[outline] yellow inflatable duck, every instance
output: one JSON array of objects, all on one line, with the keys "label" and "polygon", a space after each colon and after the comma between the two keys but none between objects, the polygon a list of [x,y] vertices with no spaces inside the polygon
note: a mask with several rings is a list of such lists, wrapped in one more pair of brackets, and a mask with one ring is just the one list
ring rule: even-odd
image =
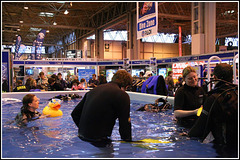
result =
[{"label": "yellow inflatable duck", "polygon": [[53,99],[48,103],[48,107],[47,105],[43,110],[43,114],[46,115],[51,115],[48,117],[55,117],[62,116],[63,114],[61,110],[58,109],[61,107],[61,100],[59,99]]}]

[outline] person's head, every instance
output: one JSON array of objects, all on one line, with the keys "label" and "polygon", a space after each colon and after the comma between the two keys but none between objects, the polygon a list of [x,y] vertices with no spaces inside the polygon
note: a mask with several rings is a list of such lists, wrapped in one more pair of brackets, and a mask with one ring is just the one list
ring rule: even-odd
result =
[{"label": "person's head", "polygon": [[142,7],[141,12],[142,15],[146,13],[147,13],[148,9],[148,7],[147,2],[144,2]]},{"label": "person's head", "polygon": [[174,71],[168,71],[168,76],[171,76],[172,78],[173,72]]},{"label": "person's head", "polygon": [[132,77],[126,70],[119,70],[113,75],[112,80],[112,82],[116,82],[122,89],[122,86],[125,90],[126,89],[128,85],[129,87],[132,83],[133,78]]},{"label": "person's head", "polygon": [[21,86],[23,84],[22,80],[17,80],[16,84],[17,86]]},{"label": "person's head", "polygon": [[35,110],[39,108],[39,99],[33,94],[28,94],[23,97],[22,102],[23,104],[22,109],[26,111],[27,110],[34,112]]},{"label": "person's head", "polygon": [[54,73],[53,75],[52,73],[51,78],[54,78],[56,81],[57,77]]},{"label": "person's head", "polygon": [[80,83],[82,83],[86,82],[86,81],[83,77],[80,81]]},{"label": "person's head", "polygon": [[144,76],[144,72],[141,71],[139,74],[139,77],[143,77]]},{"label": "person's head", "polygon": [[193,87],[197,86],[198,80],[197,74],[195,69],[193,68],[194,67],[188,66],[184,68],[182,72],[183,79],[187,85]]},{"label": "person's head", "polygon": [[62,74],[60,73],[59,72],[57,76],[59,80],[60,79],[61,81],[62,77]]},{"label": "person's head", "polygon": [[44,76],[44,72],[40,72],[39,74],[40,78],[44,79],[42,78],[46,77]]},{"label": "person's head", "polygon": [[79,85],[79,81],[76,79],[72,81],[72,85],[76,86]]},{"label": "person's head", "polygon": [[50,84],[51,86],[55,83],[55,79],[51,77],[51,78],[48,79],[49,86]]},{"label": "person's head", "polygon": [[96,80],[96,74],[92,74],[92,79],[95,80]]},{"label": "person's head", "polygon": [[33,87],[33,86],[36,87],[37,85],[35,78],[34,80],[33,78],[30,82],[30,86]]},{"label": "person's head", "polygon": [[220,79],[230,82],[232,82],[233,78],[233,70],[231,66],[232,65],[230,65],[226,63],[220,63],[219,65],[218,63],[214,69],[213,74],[215,78],[216,79]]}]

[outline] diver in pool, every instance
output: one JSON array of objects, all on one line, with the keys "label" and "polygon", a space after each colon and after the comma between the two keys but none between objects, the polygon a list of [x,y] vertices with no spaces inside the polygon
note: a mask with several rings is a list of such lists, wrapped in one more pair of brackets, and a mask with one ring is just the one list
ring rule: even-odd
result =
[{"label": "diver in pool", "polygon": [[116,119],[120,120],[119,121],[119,132],[122,140],[127,141],[131,141],[132,139],[131,129],[130,110],[130,99],[129,95],[125,92],[126,88],[132,84],[132,77],[127,71],[123,70],[119,70],[113,75],[112,82],[104,84],[94,88],[85,94],[82,100],[77,105],[74,109],[71,114],[73,120],[78,128],[78,134],[79,138],[85,141],[91,142],[94,146],[103,147],[111,142],[110,136],[111,136],[113,128],[115,124]]},{"label": "diver in pool", "polygon": [[239,149],[238,148],[238,138],[239,134],[238,129],[239,124],[238,123],[239,112],[238,107],[238,85],[232,84],[233,74],[233,70],[231,65],[225,63],[221,63],[216,65],[213,72],[214,79],[213,81],[215,84],[214,89],[208,92],[206,99],[204,102],[202,111],[199,118],[187,134],[191,137],[199,137],[203,143],[213,142],[217,152],[223,157],[237,157]]},{"label": "diver in pool", "polygon": [[32,120],[35,120],[39,118],[44,118],[49,116],[47,115],[41,115],[41,113],[37,111],[36,111],[39,107],[39,99],[33,94],[28,94],[24,96],[22,100],[23,106],[21,107],[21,111],[19,112],[15,118],[16,123],[21,126],[23,125],[27,125],[27,121],[28,122]]},{"label": "diver in pool", "polygon": [[[136,110],[138,111],[142,111],[153,112],[157,112],[164,111],[168,109],[171,109],[172,107],[172,106],[167,100],[167,96],[166,99],[160,98],[156,99],[154,104],[146,104],[138,109]],[[159,102],[162,102],[160,106],[159,103]]]}]

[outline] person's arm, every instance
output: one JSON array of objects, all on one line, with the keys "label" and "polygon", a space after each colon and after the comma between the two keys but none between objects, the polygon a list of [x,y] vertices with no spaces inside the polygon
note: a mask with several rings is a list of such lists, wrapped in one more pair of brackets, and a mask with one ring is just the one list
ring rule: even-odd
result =
[{"label": "person's arm", "polygon": [[[205,136],[210,132],[210,131],[208,127],[209,124],[207,124],[207,120],[209,115],[209,111],[211,107],[214,102],[214,97],[211,96],[206,99],[204,103],[202,112],[201,112],[200,116],[196,122],[190,130],[189,129],[188,136],[193,137],[197,137],[206,138],[202,136]],[[206,132],[205,135],[204,135],[204,131]],[[212,122],[210,121],[209,121],[210,123]],[[205,129],[206,127],[206,131]]]},{"label": "person's arm", "polygon": [[83,98],[74,109],[71,114],[71,116],[74,122],[77,126],[78,127],[80,120],[81,116],[84,103],[86,99],[87,94],[87,92]]},{"label": "person's arm", "polygon": [[130,141],[132,140],[131,127],[130,110],[130,99],[128,95],[126,94],[122,95],[118,98],[121,99],[121,102],[116,105],[118,105],[119,121],[119,132],[122,140],[126,141]]},{"label": "person's arm", "polygon": [[174,116],[177,117],[182,118],[180,117],[185,117],[193,115],[197,115],[197,113],[198,109],[194,109],[196,110],[175,110],[174,112]]}]

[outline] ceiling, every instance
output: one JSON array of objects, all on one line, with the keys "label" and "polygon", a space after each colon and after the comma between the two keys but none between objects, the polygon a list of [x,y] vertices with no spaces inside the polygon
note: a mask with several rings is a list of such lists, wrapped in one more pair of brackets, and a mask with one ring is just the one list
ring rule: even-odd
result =
[{"label": "ceiling", "polygon": [[[14,40],[16,39],[16,35],[22,35],[22,43],[26,45],[31,45],[40,31],[36,29],[45,29],[50,31],[45,35],[44,44],[46,46],[52,46],[56,45],[58,41],[63,40],[64,37],[75,31],[75,34],[79,37],[85,37],[95,33],[95,30],[101,28],[113,30],[127,30],[127,15],[131,12],[136,12],[136,2],[95,2],[27,2],[8,2],[6,1],[1,3],[2,7],[2,44],[10,45],[14,44]],[[178,26],[182,26],[182,35],[191,35],[191,2],[158,2],[158,31],[162,33],[173,33],[178,34]],[[238,2],[216,2],[216,34],[217,38],[230,36],[237,37],[238,35]],[[43,14],[40,16],[40,12],[48,12],[50,15]],[[69,13],[65,16],[64,11],[68,9]],[[53,25],[54,20],[58,25]],[[233,13],[228,13],[228,11],[234,11]],[[24,9],[24,7],[28,7],[28,9]],[[23,20],[23,24],[19,22]]]}]

